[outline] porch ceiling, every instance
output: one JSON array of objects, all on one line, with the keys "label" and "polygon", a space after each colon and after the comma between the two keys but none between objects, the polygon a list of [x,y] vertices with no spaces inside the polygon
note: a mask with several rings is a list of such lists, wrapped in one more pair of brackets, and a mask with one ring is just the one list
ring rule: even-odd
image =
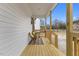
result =
[{"label": "porch ceiling", "polygon": [[32,4],[28,4],[32,12],[32,15],[38,17],[43,17],[47,15],[49,11],[49,10],[54,8],[56,4],[52,3],[30,3]]},{"label": "porch ceiling", "polygon": [[[30,13],[31,16],[40,17],[44,17],[48,15],[49,10],[53,9],[56,5],[56,3],[26,3],[22,4],[18,4],[21,5],[19,6],[23,8],[21,8],[26,14]],[[28,11],[29,9],[29,13]]]},{"label": "porch ceiling", "polygon": [[[0,4],[0,7],[7,10],[8,12],[8,10],[12,11],[18,15],[18,16],[22,17],[31,16],[40,17],[44,17],[48,15],[49,10],[53,9],[56,5],[55,3],[12,3],[10,4],[6,3],[4,4]],[[11,10],[12,7],[13,10]]]}]

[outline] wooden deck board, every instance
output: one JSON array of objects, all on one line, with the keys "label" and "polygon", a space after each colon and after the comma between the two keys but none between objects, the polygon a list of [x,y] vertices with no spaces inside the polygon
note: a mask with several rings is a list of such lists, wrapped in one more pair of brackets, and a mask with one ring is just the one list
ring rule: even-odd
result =
[{"label": "wooden deck board", "polygon": [[45,48],[47,52],[48,56],[51,56],[51,52],[49,52],[48,46],[45,45]]},{"label": "wooden deck board", "polygon": [[46,45],[42,46],[45,56],[48,56],[48,53],[45,46]]},{"label": "wooden deck board", "polygon": [[58,49],[53,46],[54,45],[48,44],[50,45],[29,45],[26,47],[21,55],[24,56],[63,56],[64,54],[58,50]]}]

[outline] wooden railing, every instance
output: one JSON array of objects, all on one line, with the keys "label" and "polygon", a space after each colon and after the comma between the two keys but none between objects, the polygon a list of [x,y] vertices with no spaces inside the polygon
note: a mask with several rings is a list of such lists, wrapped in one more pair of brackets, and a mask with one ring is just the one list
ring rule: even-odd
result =
[{"label": "wooden railing", "polygon": [[[59,48],[58,47],[58,37],[57,33],[52,31],[51,38],[50,42],[51,41],[54,40],[54,43],[55,47]],[[46,36],[49,40],[50,38],[50,31],[46,31]],[[56,38],[54,39],[53,37],[52,39],[52,35]]]},{"label": "wooden railing", "polygon": [[[46,31],[47,32],[43,31],[37,30],[35,32],[37,36],[38,34],[39,38],[41,37],[45,37],[49,39],[50,39],[50,31]],[[58,48],[58,36],[56,32],[51,31],[52,32],[51,36],[51,40],[48,41],[50,41],[55,40],[53,41],[56,48]],[[31,34],[29,32],[29,36],[32,37]],[[42,33],[45,34],[47,35],[41,35]],[[54,37],[55,38],[52,38],[52,34]],[[32,38],[32,39],[33,39],[34,38]],[[51,44],[51,43],[50,42],[50,44]]]},{"label": "wooden railing", "polygon": [[75,32],[74,31],[73,35],[74,47],[73,51],[74,49],[74,56],[79,56],[79,33]]},{"label": "wooden railing", "polygon": [[55,47],[58,48],[58,36],[56,32],[52,32],[55,37]]}]

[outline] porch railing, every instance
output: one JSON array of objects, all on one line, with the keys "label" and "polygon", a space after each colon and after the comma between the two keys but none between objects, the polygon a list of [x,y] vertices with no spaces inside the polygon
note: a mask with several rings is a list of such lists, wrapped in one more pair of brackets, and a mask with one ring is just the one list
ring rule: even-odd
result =
[{"label": "porch railing", "polygon": [[58,34],[56,32],[52,32],[52,33],[55,37],[55,47],[58,48]]},{"label": "porch railing", "polygon": [[79,33],[78,32],[74,32],[73,35],[73,39],[74,45],[73,43],[74,49],[73,47],[74,56],[79,56]]},{"label": "porch railing", "polygon": [[[58,47],[58,36],[56,32],[51,31],[52,32],[51,34],[51,41],[50,39],[51,42],[50,43],[54,44],[57,49]],[[46,32],[46,36],[49,40],[50,38],[50,31],[47,31]],[[53,35],[54,37],[53,39],[52,37]],[[52,43],[52,41],[53,41],[53,42]]]}]

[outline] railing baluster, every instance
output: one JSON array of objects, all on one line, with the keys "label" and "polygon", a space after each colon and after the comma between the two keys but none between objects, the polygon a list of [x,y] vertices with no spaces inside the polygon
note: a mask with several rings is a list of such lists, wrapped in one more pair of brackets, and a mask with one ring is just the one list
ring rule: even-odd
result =
[{"label": "railing baluster", "polygon": [[57,49],[58,47],[58,35],[55,35],[55,45]]},{"label": "railing baluster", "polygon": [[79,57],[79,37],[77,43],[78,50],[77,51]]},{"label": "railing baluster", "polygon": [[56,32],[52,32],[55,37],[55,47],[58,48],[58,36]]},{"label": "railing baluster", "polygon": [[78,40],[77,42],[77,37],[74,37],[74,56],[77,56],[78,54],[78,42],[77,44]]}]

